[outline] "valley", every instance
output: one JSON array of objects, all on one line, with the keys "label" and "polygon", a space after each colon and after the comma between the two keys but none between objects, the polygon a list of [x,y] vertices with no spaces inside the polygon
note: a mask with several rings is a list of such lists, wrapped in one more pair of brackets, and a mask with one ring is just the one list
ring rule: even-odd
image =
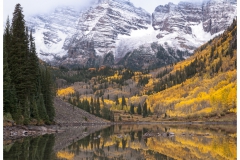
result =
[{"label": "valley", "polygon": [[90,0],[84,5],[83,1],[76,2],[86,7],[62,5],[58,2],[58,6],[48,3],[52,9],[42,14],[33,14],[24,19],[23,9],[20,3],[15,5],[12,21],[7,17],[3,35],[3,155],[5,160],[26,159],[53,160],[96,159],[165,159],[169,160],[178,159],[237,159],[237,0],[205,0],[201,2],[180,2],[176,4],[169,1],[164,5],[154,6],[155,10],[149,13],[141,7],[137,7],[129,0]]},{"label": "valley", "polygon": [[79,68],[75,70],[70,70],[66,68],[54,69],[52,71],[55,75],[58,89],[57,96],[70,103],[91,113],[113,121],[167,121],[165,120],[176,121],[180,120],[186,121],[190,120],[201,121],[219,121],[226,116],[233,115],[228,121],[236,121],[236,77],[236,53],[236,34],[237,36],[235,19],[231,26],[221,35],[211,40],[197,49],[193,55],[189,59],[160,68],[152,70],[135,71],[125,68],[116,69],[105,66],[98,68]]}]

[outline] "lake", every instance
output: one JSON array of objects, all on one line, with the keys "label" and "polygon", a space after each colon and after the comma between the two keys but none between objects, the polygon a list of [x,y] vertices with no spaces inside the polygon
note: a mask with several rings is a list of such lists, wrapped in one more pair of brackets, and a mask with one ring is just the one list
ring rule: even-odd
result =
[{"label": "lake", "polygon": [[44,135],[36,137],[29,137],[15,141],[14,143],[10,143],[4,140],[4,160],[109,160],[107,159],[122,160],[172,160],[176,159],[195,160],[201,159],[206,160],[212,160],[237,159],[237,140],[236,125],[168,125],[152,124],[138,125],[133,125],[96,126],[83,126],[61,127],[67,132],[49,135]]}]

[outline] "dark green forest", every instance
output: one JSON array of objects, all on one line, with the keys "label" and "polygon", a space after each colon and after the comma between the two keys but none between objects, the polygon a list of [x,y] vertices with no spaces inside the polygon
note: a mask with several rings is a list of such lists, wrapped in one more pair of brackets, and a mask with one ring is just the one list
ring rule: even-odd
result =
[{"label": "dark green forest", "polygon": [[52,123],[55,114],[53,104],[53,98],[54,94],[52,78],[50,71],[46,65],[41,64],[36,54],[36,50],[34,38],[32,35],[32,31],[26,27],[23,13],[23,9],[20,4],[16,4],[13,14],[11,25],[8,17],[4,30],[3,39],[3,107],[4,115],[10,115],[14,121],[18,124],[48,124]]}]

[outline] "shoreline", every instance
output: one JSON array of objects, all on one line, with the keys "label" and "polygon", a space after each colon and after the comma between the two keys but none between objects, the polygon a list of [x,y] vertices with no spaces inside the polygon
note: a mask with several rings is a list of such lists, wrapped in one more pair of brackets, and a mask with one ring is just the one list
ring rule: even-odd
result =
[{"label": "shoreline", "polygon": [[4,126],[3,129],[3,140],[14,140],[26,137],[37,136],[43,135],[46,134],[54,134],[66,131],[61,128],[65,127],[88,126],[96,126],[117,125],[140,125],[149,124],[170,125],[236,125],[237,127],[237,121],[168,121],[148,122],[141,121],[135,122],[137,121],[132,122],[128,121],[129,122],[118,122],[98,123],[65,123],[53,125],[48,125],[38,126],[30,125],[26,126],[22,125]]}]

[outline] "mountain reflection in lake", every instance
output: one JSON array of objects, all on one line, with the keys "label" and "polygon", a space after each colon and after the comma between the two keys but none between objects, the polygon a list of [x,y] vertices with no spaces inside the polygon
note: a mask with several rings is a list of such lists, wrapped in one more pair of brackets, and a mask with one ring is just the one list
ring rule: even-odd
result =
[{"label": "mountain reflection in lake", "polygon": [[[17,160],[33,160],[37,159],[42,160],[85,160],[90,159],[103,160],[108,159],[145,160],[162,160],[183,159],[196,160],[200,159],[211,160],[237,159],[237,141],[236,126],[226,125],[228,126],[206,126],[195,125],[189,126],[175,126],[153,125],[116,125],[107,128],[101,127],[82,127],[68,128],[64,133],[52,135],[46,135],[35,138],[26,138],[9,145],[4,145],[4,160]],[[168,133],[174,133],[174,135],[166,134]]]}]

